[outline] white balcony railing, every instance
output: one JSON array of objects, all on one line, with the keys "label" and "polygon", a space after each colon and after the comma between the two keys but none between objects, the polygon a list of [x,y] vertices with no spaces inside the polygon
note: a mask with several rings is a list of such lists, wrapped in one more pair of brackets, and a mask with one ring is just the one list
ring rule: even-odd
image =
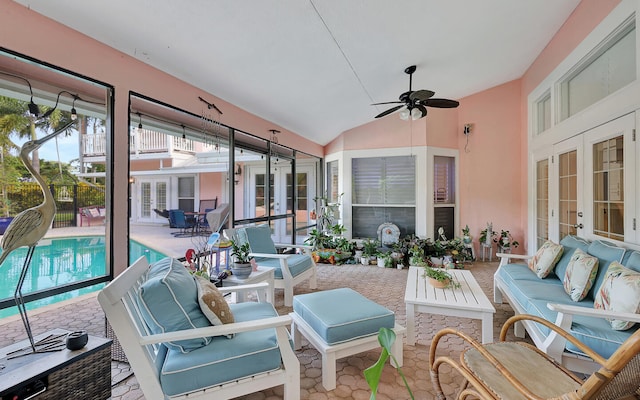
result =
[{"label": "white balcony railing", "polygon": [[[140,133],[136,128],[130,138],[130,154],[153,153],[169,153],[173,151],[195,152],[194,141],[157,132],[143,129]],[[106,135],[102,133],[98,134],[84,135],[82,136],[83,155],[87,157],[96,156],[106,156]]]}]

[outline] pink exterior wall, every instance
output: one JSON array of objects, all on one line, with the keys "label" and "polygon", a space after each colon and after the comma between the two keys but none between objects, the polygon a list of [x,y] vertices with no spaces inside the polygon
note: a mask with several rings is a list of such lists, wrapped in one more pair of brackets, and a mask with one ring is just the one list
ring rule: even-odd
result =
[{"label": "pink exterior wall", "polygon": [[[522,243],[524,228],[521,224],[520,212],[520,204],[525,201],[519,189],[519,181],[522,175],[522,168],[526,168],[526,164],[521,163],[519,149],[523,139],[519,132],[521,116],[519,101],[520,97],[520,81],[516,80],[461,99],[458,115],[459,119],[457,127],[457,146],[459,150],[459,162],[460,220],[461,228],[468,224],[476,244],[481,230],[485,228],[487,223],[492,222],[494,230],[509,230],[516,240]],[[463,134],[463,126],[468,123],[474,125],[465,151],[466,138]]]},{"label": "pink exterior wall", "polygon": [[224,173],[218,172],[213,172],[209,173],[199,173],[200,180],[199,184],[200,192],[200,199],[213,199],[218,198],[218,204],[226,201],[223,197],[224,190],[223,183],[226,184],[226,179],[224,179]]},{"label": "pink exterior wall", "polygon": [[375,119],[370,122],[344,132],[338,137],[325,146],[325,154],[341,151],[363,149],[378,149],[417,146],[424,146],[428,142],[429,146],[453,148],[457,147],[457,142],[455,138],[458,113],[457,109],[429,109],[427,117],[414,121],[402,121],[396,113],[387,116],[380,119]]}]

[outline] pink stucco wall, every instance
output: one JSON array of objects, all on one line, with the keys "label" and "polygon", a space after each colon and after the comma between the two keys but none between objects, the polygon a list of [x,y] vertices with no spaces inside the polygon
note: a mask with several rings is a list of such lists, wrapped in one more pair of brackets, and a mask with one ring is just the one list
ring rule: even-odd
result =
[{"label": "pink stucco wall", "polygon": [[[522,175],[522,169],[527,167],[521,163],[519,150],[522,138],[519,131],[521,116],[519,103],[520,95],[520,81],[516,80],[464,98],[460,99],[457,145],[459,149],[459,165],[460,215],[461,227],[469,225],[471,234],[477,242],[480,232],[489,222],[493,223],[494,230],[509,230],[516,240],[522,243],[523,227],[520,222],[520,204],[525,201],[519,189],[519,181]],[[463,131],[464,124],[474,124],[467,144]]]}]

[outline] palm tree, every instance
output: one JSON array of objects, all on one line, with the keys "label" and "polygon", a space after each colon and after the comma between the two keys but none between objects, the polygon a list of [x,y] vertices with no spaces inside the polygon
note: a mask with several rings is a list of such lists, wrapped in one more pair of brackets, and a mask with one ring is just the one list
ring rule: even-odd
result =
[{"label": "palm tree", "polygon": [[[28,103],[10,97],[0,96],[0,142],[8,144],[13,148],[20,148],[11,139],[11,135],[16,134],[19,138],[23,138],[27,137],[31,140],[37,140],[36,127],[36,117],[29,112]],[[37,150],[32,153],[32,164],[37,171],[39,171],[39,158]]]}]

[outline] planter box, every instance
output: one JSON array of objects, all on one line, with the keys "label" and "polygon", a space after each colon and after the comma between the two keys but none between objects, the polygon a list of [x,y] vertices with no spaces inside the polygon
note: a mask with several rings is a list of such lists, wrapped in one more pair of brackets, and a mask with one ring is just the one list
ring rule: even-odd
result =
[{"label": "planter box", "polygon": [[0,234],[4,234],[7,228],[12,221],[14,217],[3,217],[1,218],[0,219]]}]

